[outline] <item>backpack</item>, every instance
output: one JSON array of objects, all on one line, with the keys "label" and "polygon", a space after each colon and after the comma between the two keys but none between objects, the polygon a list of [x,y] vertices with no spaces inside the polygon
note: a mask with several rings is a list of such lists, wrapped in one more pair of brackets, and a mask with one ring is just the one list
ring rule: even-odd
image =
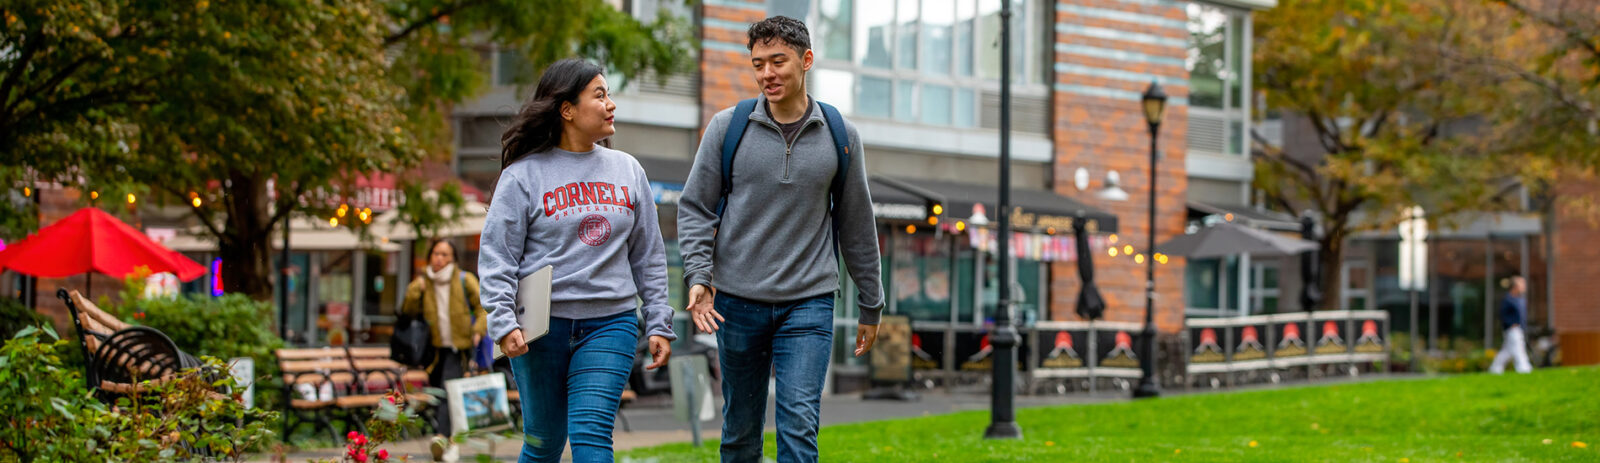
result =
[{"label": "backpack", "polygon": [[[737,104],[724,137],[721,151],[722,185],[720,196],[715,210],[719,219],[723,216],[732,187],[732,171],[734,158],[758,99],[752,98],[741,101]],[[818,101],[835,146],[838,159],[838,168],[830,186],[830,214],[833,218],[832,224],[834,245],[837,253],[837,239],[839,223],[837,205],[850,164],[849,142],[847,130],[840,113],[831,105]]]}]

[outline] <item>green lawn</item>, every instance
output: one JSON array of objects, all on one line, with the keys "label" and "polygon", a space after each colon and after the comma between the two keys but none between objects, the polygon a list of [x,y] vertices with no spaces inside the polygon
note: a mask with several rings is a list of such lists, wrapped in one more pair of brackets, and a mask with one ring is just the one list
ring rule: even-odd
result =
[{"label": "green lawn", "polygon": [[[1472,375],[1231,393],[1201,394],[1148,401],[1024,409],[1017,414],[1025,439],[1013,441],[986,441],[980,438],[989,418],[986,411],[825,427],[819,433],[823,461],[900,462],[921,461],[1311,461],[1423,462],[1428,461],[1600,461],[1600,368],[1543,369],[1531,375]],[[621,453],[618,460],[639,462],[716,461],[715,440],[698,450],[679,443]],[[772,433],[766,435],[766,456],[776,456]]]}]

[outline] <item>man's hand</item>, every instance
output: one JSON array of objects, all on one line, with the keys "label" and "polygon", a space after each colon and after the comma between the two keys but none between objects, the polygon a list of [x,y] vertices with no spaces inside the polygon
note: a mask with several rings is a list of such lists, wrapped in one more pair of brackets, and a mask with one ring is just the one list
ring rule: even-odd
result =
[{"label": "man's hand", "polygon": [[483,334],[474,334],[473,339],[473,346],[476,346],[480,344],[483,338]]},{"label": "man's hand", "polygon": [[671,355],[670,341],[664,337],[657,335],[649,336],[649,346],[653,360],[651,364],[645,367],[646,369],[653,370],[666,365]]},{"label": "man's hand", "polygon": [[524,354],[528,351],[528,347],[524,339],[523,332],[519,329],[515,329],[500,340],[500,348],[510,359]]},{"label": "man's hand", "polygon": [[710,333],[716,332],[719,328],[718,322],[725,322],[724,318],[715,311],[713,300],[715,291],[706,285],[696,285],[691,288],[689,296],[689,305],[688,309],[691,313],[691,317],[697,327],[701,332]]},{"label": "man's hand", "polygon": [[856,343],[855,356],[860,357],[864,355],[872,349],[878,337],[878,325],[870,325],[858,324],[858,333]]}]

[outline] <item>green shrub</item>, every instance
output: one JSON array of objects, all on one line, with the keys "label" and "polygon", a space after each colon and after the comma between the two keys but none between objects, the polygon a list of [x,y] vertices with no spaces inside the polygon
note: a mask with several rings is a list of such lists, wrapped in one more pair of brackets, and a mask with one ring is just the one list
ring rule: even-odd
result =
[{"label": "green shrub", "polygon": [[247,450],[257,448],[273,434],[268,426],[275,418],[275,412],[245,409],[237,400],[212,392],[231,390],[234,385],[230,376],[217,374],[224,366],[212,357],[203,368],[182,372],[169,381],[145,385],[145,394],[138,399],[118,398],[116,407],[108,407],[93,396],[85,386],[80,371],[63,367],[58,352],[74,347],[48,328],[25,328],[0,347],[0,461],[175,461],[195,458],[195,453],[210,453],[212,458],[242,461]]},{"label": "green shrub", "polygon": [[254,358],[256,378],[265,378],[256,385],[256,406],[271,408],[276,407],[281,399],[281,392],[276,386],[277,370],[275,350],[283,347],[284,343],[273,330],[275,311],[271,304],[252,300],[243,295],[231,294],[220,297],[204,295],[188,295],[175,298],[157,298],[151,299],[125,298],[126,304],[115,309],[115,315],[129,323],[147,326],[158,330],[170,337],[181,350],[197,356],[214,356],[225,360],[237,357]]}]

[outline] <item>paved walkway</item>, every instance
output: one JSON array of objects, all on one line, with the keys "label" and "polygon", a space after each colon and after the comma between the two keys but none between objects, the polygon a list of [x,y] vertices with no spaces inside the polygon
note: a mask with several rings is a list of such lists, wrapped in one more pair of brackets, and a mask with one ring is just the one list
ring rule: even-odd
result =
[{"label": "paved walkway", "polygon": [[[918,401],[863,400],[859,394],[823,397],[821,420],[824,426],[846,423],[936,415],[989,408],[989,396],[985,393],[932,391],[924,394]],[[692,440],[688,424],[673,417],[670,395],[662,394],[643,398],[622,410],[632,431],[623,431],[620,421],[616,430],[614,448],[619,451]],[[1095,394],[1081,393],[1062,395],[1020,395],[1015,398],[1018,408],[1058,405],[1101,403],[1128,400],[1128,393],[1120,391],[1102,391]],[[1369,375],[1358,378],[1320,378],[1314,383],[1301,382],[1214,390],[1164,390],[1167,396],[1194,394],[1237,392],[1242,390],[1263,389],[1385,380],[1406,379],[1411,375]],[[519,441],[507,441],[496,445],[492,452],[487,443],[475,442],[463,446],[461,453],[463,462],[475,461],[475,455],[492,453],[497,461],[515,461],[521,446]],[[429,462],[428,439],[418,439],[386,446],[395,460],[402,455],[410,455],[412,462]],[[318,459],[337,459],[342,456],[343,448],[299,451],[288,455],[288,462],[300,463]],[[702,424],[702,437],[708,441],[720,436],[720,412],[718,418]],[[773,406],[770,401],[767,408],[767,432],[774,429]],[[273,461],[264,456],[250,461],[264,463]]]}]

